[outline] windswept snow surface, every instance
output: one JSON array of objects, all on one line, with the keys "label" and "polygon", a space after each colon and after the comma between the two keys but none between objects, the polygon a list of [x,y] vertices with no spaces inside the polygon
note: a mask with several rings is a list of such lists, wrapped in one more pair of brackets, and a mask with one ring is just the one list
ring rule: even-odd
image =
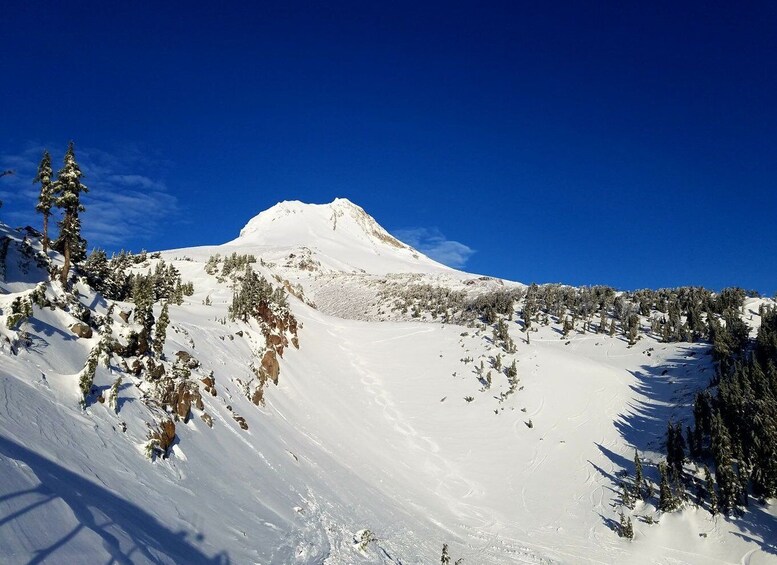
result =
[{"label": "windswept snow surface", "polygon": [[[172,306],[166,354],[189,351],[215,376],[217,396],[202,395],[214,423],[212,430],[198,416],[177,426],[178,440],[169,459],[148,461],[141,450],[147,431],[137,387],[128,382],[120,392],[118,414],[101,402],[82,410],[78,404],[78,372],[95,340],[74,339],[64,313],[37,309],[27,328],[34,345],[13,354],[5,342],[0,350],[0,561],[7,563],[252,563],[270,564],[437,563],[443,542],[466,564],[547,563],[750,563],[777,563],[774,510],[754,504],[742,519],[713,518],[702,508],[662,516],[650,506],[638,506],[633,514],[636,536],[631,543],[620,538],[610,529],[617,520],[620,472],[632,473],[635,446],[646,457],[646,472],[654,481],[667,419],[685,420],[694,390],[707,384],[713,369],[704,345],[664,344],[645,337],[631,348],[621,339],[587,333],[562,339],[557,326],[540,327],[528,344],[518,322],[510,322],[521,388],[502,403],[498,398],[509,384],[497,373],[489,390],[478,379],[481,360],[486,370],[497,351],[489,331],[436,322],[391,320],[376,296],[389,280],[429,281],[453,286],[515,284],[478,278],[442,267],[409,248],[375,239],[370,219],[359,221],[359,208],[341,199],[322,207],[285,202],[251,220],[238,239],[223,246],[164,252],[196,290],[181,306]],[[256,252],[258,272],[300,285],[309,304],[324,299],[319,309],[289,297],[300,326],[300,349],[285,349],[278,385],[265,390],[266,405],[257,407],[243,395],[235,379],[247,377],[263,338],[252,324],[222,323],[232,291],[204,271],[209,255]],[[312,269],[293,266],[303,246],[322,265]],[[116,375],[102,367],[94,384],[107,390]],[[377,538],[362,551],[357,544],[366,529]],[[82,303],[98,304],[100,299],[82,288]],[[231,415],[243,415],[250,429],[242,431]],[[348,310],[349,296],[361,294],[358,307]],[[3,282],[4,292],[20,292],[21,286]],[[654,516],[660,523],[649,525],[636,516]],[[0,296],[4,313],[13,295]],[[321,237],[320,229],[334,231],[331,241]],[[334,230],[330,214],[342,209]]]}]

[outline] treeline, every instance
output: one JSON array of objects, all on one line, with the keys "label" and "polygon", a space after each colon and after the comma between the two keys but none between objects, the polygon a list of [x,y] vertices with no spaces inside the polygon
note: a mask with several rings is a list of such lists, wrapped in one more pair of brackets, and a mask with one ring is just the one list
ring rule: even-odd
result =
[{"label": "treeline", "polygon": [[699,287],[682,287],[670,289],[626,291],[622,292],[607,286],[573,287],[559,284],[531,285],[525,288],[501,289],[478,293],[426,284],[412,284],[402,287],[389,287],[380,293],[380,297],[393,299],[392,310],[418,318],[428,315],[432,319],[444,322],[470,324],[476,320],[492,326],[501,317],[511,321],[518,312],[525,332],[542,325],[561,324],[565,335],[574,331],[621,335],[633,345],[641,334],[648,334],[665,342],[694,342],[702,340],[712,340],[710,319],[723,319],[725,327],[737,328],[743,325],[740,314],[747,293],[742,288],[728,288],[718,293]]}]

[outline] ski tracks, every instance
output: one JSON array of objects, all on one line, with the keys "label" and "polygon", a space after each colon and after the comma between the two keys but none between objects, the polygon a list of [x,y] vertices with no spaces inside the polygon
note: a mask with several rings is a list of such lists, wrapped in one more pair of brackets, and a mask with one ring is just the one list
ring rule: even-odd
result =
[{"label": "ski tracks", "polygon": [[[356,354],[346,338],[339,347],[346,356],[364,388],[376,405],[381,408],[383,417],[394,431],[403,438],[410,450],[422,456],[421,463],[415,467],[437,481],[434,490],[435,494],[446,499],[449,507],[459,519],[480,527],[487,527],[494,522],[478,506],[462,501],[486,492],[482,485],[463,476],[453,463],[440,454],[441,448],[435,441],[419,433],[404,414],[399,410],[377,374],[367,368]],[[406,455],[407,460],[414,460],[414,456]]]}]

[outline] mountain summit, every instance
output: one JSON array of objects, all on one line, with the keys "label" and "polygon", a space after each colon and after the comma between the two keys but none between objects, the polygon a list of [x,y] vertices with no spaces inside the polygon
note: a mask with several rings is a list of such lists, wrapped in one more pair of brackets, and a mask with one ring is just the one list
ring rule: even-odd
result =
[{"label": "mountain summit", "polygon": [[338,198],[327,204],[309,204],[298,201],[283,201],[262,212],[250,220],[241,231],[238,238],[228,243],[229,246],[282,248],[288,250],[296,248],[310,250],[322,265],[335,270],[348,271],[355,270],[378,274],[393,272],[447,272],[451,269],[431,259],[394,237],[361,207],[343,198]]}]

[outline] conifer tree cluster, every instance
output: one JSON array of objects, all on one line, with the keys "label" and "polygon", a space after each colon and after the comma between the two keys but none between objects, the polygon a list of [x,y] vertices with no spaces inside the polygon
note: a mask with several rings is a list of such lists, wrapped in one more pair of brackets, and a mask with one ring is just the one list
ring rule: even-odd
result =
[{"label": "conifer tree cluster", "polygon": [[[632,345],[640,338],[640,332],[648,331],[665,342],[695,342],[709,337],[709,324],[727,315],[733,326],[741,322],[738,316],[730,315],[741,310],[746,293],[740,288],[728,288],[717,294],[700,287],[682,287],[673,289],[645,290],[618,293],[615,289],[606,286],[572,287],[555,284],[538,285],[533,284],[528,287],[521,314],[525,330],[531,329],[535,324],[548,324],[553,316],[563,327],[563,333],[565,337],[575,330],[586,332],[616,334],[619,327],[621,335]],[[647,318],[650,326],[643,326],[640,318]]]},{"label": "conifer tree cluster", "polygon": [[[749,492],[762,500],[777,496],[777,310],[761,308],[761,325],[755,339],[750,339],[748,330],[738,313],[741,306],[741,294],[730,291],[719,296],[719,308],[726,308],[722,322],[710,317],[709,326],[713,355],[717,363],[717,374],[710,387],[696,394],[693,411],[694,427],[686,431],[687,441],[683,441],[680,427],[670,423],[667,435],[667,460],[674,473],[682,477],[682,461],[686,444],[691,456],[705,467],[704,488],[711,513],[735,511],[748,504]],[[714,479],[709,469],[708,464],[714,468]]]},{"label": "conifer tree cluster", "polygon": [[234,292],[232,302],[228,310],[230,319],[237,319],[247,322],[264,308],[268,308],[283,313],[288,312],[288,303],[285,290],[279,286],[274,288],[264,277],[256,274],[250,266],[246,264],[243,275],[239,279],[239,284]]},{"label": "conifer tree cluster", "polygon": [[179,272],[172,263],[167,263],[161,258],[157,259],[154,268],[145,274],[135,272],[131,269],[136,266],[147,264],[148,256],[144,251],[136,256],[123,251],[108,258],[103,250],[95,248],[80,268],[91,286],[111,300],[124,300],[137,298],[139,290],[147,295],[152,304],[161,300],[166,300],[179,305],[183,302],[183,297],[192,295],[194,290],[192,282],[183,282]]},{"label": "conifer tree cluster", "polygon": [[49,242],[49,219],[52,214],[52,208],[61,209],[62,217],[58,223],[59,234],[52,246],[63,255],[64,261],[60,276],[60,282],[66,286],[71,265],[83,261],[86,256],[86,242],[81,235],[81,226],[79,214],[85,210],[81,200],[81,195],[89,191],[81,181],[83,174],[76,160],[74,144],[71,140],[65,154],[62,167],[57,174],[56,180],[52,180],[53,176],[50,153],[44,152],[33,183],[41,186],[36,210],[43,215],[43,244],[44,252],[48,252]]}]

